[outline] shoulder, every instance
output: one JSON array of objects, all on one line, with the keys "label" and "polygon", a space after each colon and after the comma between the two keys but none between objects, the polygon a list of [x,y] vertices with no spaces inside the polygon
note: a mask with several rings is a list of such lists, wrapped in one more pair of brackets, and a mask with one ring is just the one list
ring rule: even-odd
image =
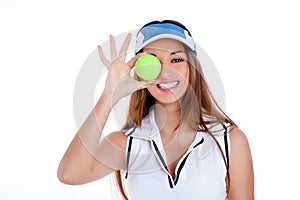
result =
[{"label": "shoulder", "polygon": [[250,147],[249,146],[248,140],[244,132],[237,127],[235,126],[231,126],[229,129],[229,134],[231,145],[231,147],[246,148]]},{"label": "shoulder", "polygon": [[103,166],[112,170],[116,170],[125,169],[125,164],[124,159],[126,147],[126,137],[123,131],[117,131],[109,134],[100,140],[99,145],[95,147],[98,148],[94,151],[96,152],[92,155],[100,162],[95,162],[96,164],[94,165],[96,173],[97,173],[101,174],[104,168]]},{"label": "shoulder", "polygon": [[244,132],[237,127],[235,126],[231,127],[230,128],[229,133],[230,143],[230,147],[231,151],[230,152],[230,156],[231,166],[235,164],[243,164],[240,162],[244,161],[246,165],[247,164],[252,164],[251,152],[249,143],[247,138]]},{"label": "shoulder", "polygon": [[230,180],[229,199],[252,199],[254,196],[254,177],[252,159],[251,152],[248,140],[244,132],[237,127],[230,127],[229,135],[230,139],[230,148],[231,148],[229,161],[230,160],[229,168]]},{"label": "shoulder", "polygon": [[127,132],[125,131],[116,131],[111,133],[107,136],[107,140],[108,138],[110,142],[123,150],[125,150],[126,149],[127,141],[128,136],[124,134]]}]

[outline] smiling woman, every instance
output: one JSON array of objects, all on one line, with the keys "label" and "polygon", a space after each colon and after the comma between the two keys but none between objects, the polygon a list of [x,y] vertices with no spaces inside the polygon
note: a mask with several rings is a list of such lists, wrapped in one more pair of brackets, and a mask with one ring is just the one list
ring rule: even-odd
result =
[{"label": "smiling woman", "polygon": [[[138,199],[208,199],[212,200],[216,199],[254,199],[254,183],[252,162],[250,150],[246,137],[233,121],[222,111],[214,99],[208,87],[198,59],[196,46],[189,31],[181,24],[175,21],[167,20],[151,22],[141,28],[136,37],[136,56],[127,63],[125,62],[126,54],[131,38],[131,33],[126,37],[118,56],[114,38],[110,36],[111,62],[104,54],[101,46],[98,47],[100,59],[108,69],[107,79],[102,95],[91,113],[78,131],[62,159],[58,169],[58,176],[61,181],[67,184],[81,184],[93,181],[115,172],[120,192],[123,198],[133,200]],[[112,133],[99,142],[103,128],[112,109],[126,95],[131,95],[126,123],[121,130]],[[130,72],[138,58],[146,54],[154,55],[161,62],[161,73],[153,80],[143,80],[136,75],[131,77]]]}]

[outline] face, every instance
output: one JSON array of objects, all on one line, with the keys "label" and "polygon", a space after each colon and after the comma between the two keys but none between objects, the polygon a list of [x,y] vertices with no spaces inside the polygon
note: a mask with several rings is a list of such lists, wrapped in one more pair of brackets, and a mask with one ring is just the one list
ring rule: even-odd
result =
[{"label": "face", "polygon": [[189,67],[183,44],[175,40],[169,39],[161,39],[153,42],[144,47],[143,52],[156,56],[160,61],[162,65],[162,70],[160,74],[156,79],[154,84],[149,87],[148,86],[148,90],[158,103],[164,104],[168,104],[177,102],[182,97],[186,90],[188,85]]}]

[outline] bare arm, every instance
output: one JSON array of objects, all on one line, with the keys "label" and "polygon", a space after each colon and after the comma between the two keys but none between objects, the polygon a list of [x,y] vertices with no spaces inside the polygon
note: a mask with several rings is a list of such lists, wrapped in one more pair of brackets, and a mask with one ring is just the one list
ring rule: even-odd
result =
[{"label": "bare arm", "polygon": [[114,105],[122,98],[139,89],[148,87],[149,83],[141,81],[138,81],[130,77],[130,71],[139,55],[134,57],[130,62],[125,63],[126,54],[131,37],[129,33],[120,51],[119,56],[117,55],[115,42],[113,36],[110,37],[110,41],[111,61],[105,57],[101,46],[98,46],[99,55],[101,60],[108,70],[108,73],[103,93],[92,111],[78,131],[65,153],[59,165],[57,174],[60,181],[67,184],[83,184],[103,177],[116,170],[124,168],[124,152],[126,144],[126,138],[122,132],[114,133],[103,139],[101,143],[99,143],[103,128]]},{"label": "bare arm", "polygon": [[[101,178],[117,169],[122,167],[114,166],[107,167],[109,166],[104,156],[109,156],[106,154],[101,156],[101,151],[105,151],[105,148],[109,148],[113,148],[113,145],[110,147],[107,145],[103,146],[98,143],[102,132],[103,127],[99,125],[105,123],[111,110],[111,101],[109,100],[109,96],[102,95],[95,107],[95,108],[88,117],[75,136],[64,155],[58,168],[58,177],[61,182],[68,184],[81,184],[89,182]],[[117,162],[122,160],[122,155],[120,151],[119,154],[115,154],[112,158]],[[103,140],[102,144],[107,144],[107,138]],[[99,123],[97,119],[97,111],[101,116],[98,117]]]},{"label": "bare arm", "polygon": [[230,176],[230,182],[229,193],[228,200],[254,200],[254,177],[252,159],[251,153],[247,138],[243,132],[237,128],[233,128],[230,132],[230,139],[231,147],[229,172]]}]

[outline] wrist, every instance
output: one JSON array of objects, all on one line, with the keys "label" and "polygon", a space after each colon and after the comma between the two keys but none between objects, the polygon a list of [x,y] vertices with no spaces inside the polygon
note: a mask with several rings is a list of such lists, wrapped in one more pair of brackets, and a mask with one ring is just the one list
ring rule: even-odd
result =
[{"label": "wrist", "polygon": [[105,104],[106,107],[107,105],[107,107],[112,109],[119,101],[120,100],[114,93],[110,91],[106,91],[104,90],[99,99],[97,104],[101,102],[101,104]]}]

